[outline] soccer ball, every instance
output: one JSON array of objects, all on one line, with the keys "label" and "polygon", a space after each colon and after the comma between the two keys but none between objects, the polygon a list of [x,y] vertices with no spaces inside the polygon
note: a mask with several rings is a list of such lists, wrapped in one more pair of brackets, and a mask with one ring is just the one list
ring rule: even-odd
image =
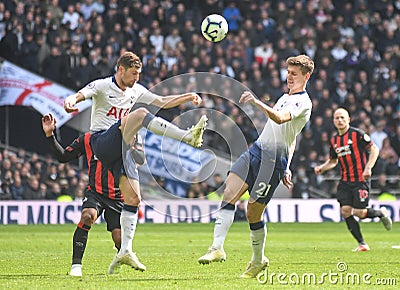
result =
[{"label": "soccer ball", "polygon": [[201,31],[204,37],[209,41],[214,42],[218,42],[224,39],[226,36],[228,32],[228,24],[225,18],[222,16],[218,14],[211,14],[206,17],[202,22],[201,27]]}]

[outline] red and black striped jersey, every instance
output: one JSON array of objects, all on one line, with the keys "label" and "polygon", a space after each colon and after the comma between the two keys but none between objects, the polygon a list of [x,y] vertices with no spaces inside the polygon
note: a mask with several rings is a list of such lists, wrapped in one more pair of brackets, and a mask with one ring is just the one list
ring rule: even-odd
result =
[{"label": "red and black striped jersey", "polygon": [[337,134],[330,139],[330,159],[337,159],[340,165],[341,179],[346,182],[362,182],[363,180],[362,174],[367,162],[367,157],[369,150],[373,144],[368,134],[359,129],[352,127],[350,127],[348,131],[342,135]]},{"label": "red and black striped jersey", "polygon": [[76,159],[82,155],[85,155],[88,167],[88,175],[89,179],[88,190],[91,190],[112,200],[123,201],[123,196],[119,188],[119,176],[114,176],[113,172],[102,165],[100,161],[94,156],[90,143],[91,132],[87,132],[77,138],[69,145],[64,150],[55,138],[54,136],[48,138],[51,147],[55,153],[59,162],[64,163]]}]

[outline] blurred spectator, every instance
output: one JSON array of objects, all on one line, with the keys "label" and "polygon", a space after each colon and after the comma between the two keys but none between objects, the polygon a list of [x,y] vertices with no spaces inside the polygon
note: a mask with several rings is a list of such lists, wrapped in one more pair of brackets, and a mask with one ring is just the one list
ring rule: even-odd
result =
[{"label": "blurred spectator", "polygon": [[79,23],[79,17],[80,17],[79,13],[75,11],[75,7],[73,4],[69,4],[67,9],[68,10],[63,13],[63,17],[61,21],[61,23],[65,25],[68,23],[69,24],[69,28],[72,32],[73,31],[78,27]]},{"label": "blurred spectator", "polygon": [[28,33],[25,35],[25,39],[21,46],[21,58],[20,60],[24,68],[34,72],[38,72],[38,57],[39,47],[37,43],[35,42],[34,37],[32,33]]},{"label": "blurred spectator", "polygon": [[305,128],[301,138],[298,143],[298,154],[305,157],[307,156],[309,151],[314,148],[315,148],[315,142],[313,138],[313,132],[311,129]]},{"label": "blurred spectator", "polygon": [[6,26],[5,31],[6,29],[5,35],[0,41],[0,55],[6,59],[10,60],[9,61],[17,63],[18,61],[19,50],[17,34],[14,32],[12,24],[11,23]]},{"label": "blurred spectator", "polygon": [[[5,171],[0,180],[0,200],[8,200],[12,199],[11,188],[10,190],[13,180],[12,176],[13,178],[12,171],[9,169],[5,170],[4,167],[3,166],[2,170]],[[8,162],[10,161],[7,158]]]},{"label": "blurred spectator", "polygon": [[52,17],[52,19],[54,22],[53,26],[54,25],[57,27],[59,27],[64,16],[64,12],[63,11],[59,6],[59,0],[50,0],[50,5],[47,6],[47,12],[50,12]]},{"label": "blurred spectator", "polygon": [[90,63],[86,57],[82,57],[81,59],[80,57],[80,64],[72,70],[72,79],[74,86],[74,88],[80,88],[84,86],[90,82],[97,75],[97,71],[95,67]]},{"label": "blurred spectator", "polygon": [[39,187],[39,191],[38,193],[40,197],[41,195],[41,199],[45,199],[46,198],[48,194],[47,189],[48,191],[48,186],[44,183],[40,183]]},{"label": "blurred spectator", "polygon": [[269,16],[269,12],[267,10],[263,9],[261,12],[261,17],[260,21],[262,25],[263,31],[263,33],[266,39],[271,42],[273,42],[277,39],[275,39],[276,35],[276,23],[274,19],[273,19]]},{"label": "blurred spectator", "polygon": [[47,183],[50,184],[54,182],[58,179],[59,175],[57,171],[57,166],[53,164],[48,167],[47,178]]},{"label": "blurred spectator", "polygon": [[149,37],[149,39],[150,43],[154,46],[155,50],[155,54],[158,55],[162,53],[164,45],[164,37],[161,33],[161,29],[157,27],[154,31]]},{"label": "blurred spectator", "polygon": [[80,200],[84,198],[84,194],[87,186],[87,184],[84,180],[80,179],[77,186],[74,191],[74,196],[75,200]]},{"label": "blurred spectator", "polygon": [[222,14],[226,20],[227,20],[228,24],[229,31],[234,33],[238,32],[240,24],[240,23],[242,19],[240,11],[236,6],[236,2],[234,1],[229,1],[229,2],[228,6],[224,9],[223,10]]},{"label": "blurred spectator", "polygon": [[309,188],[309,180],[306,174],[306,171],[304,166],[301,166],[297,167],[296,173],[293,177],[293,181],[292,198],[297,198],[308,199],[310,195]]},{"label": "blurred spectator", "polygon": [[50,185],[50,189],[47,192],[46,199],[49,200],[56,200],[62,195],[61,186],[59,183],[55,182]]},{"label": "blurred spectator", "polygon": [[1,168],[0,173],[0,177],[2,180],[6,178],[8,170],[9,171],[11,171],[11,164],[12,166],[10,159],[4,157]]},{"label": "blurred spectator", "polygon": [[55,82],[62,83],[62,82],[67,75],[66,68],[68,67],[61,54],[60,49],[60,48],[56,46],[52,46],[50,51],[50,55],[43,60],[42,67],[42,72],[43,76],[51,79],[55,81]]},{"label": "blurred spectator", "polygon": [[206,193],[202,191],[201,184],[201,183],[196,180],[194,180],[191,184],[188,190],[186,198],[193,198],[200,199],[204,198]]},{"label": "blurred spectator", "polygon": [[22,184],[21,178],[18,176],[16,177],[14,177],[13,183],[10,188],[11,189],[12,199],[15,200],[22,200],[23,198],[25,189],[23,185]]},{"label": "blurred spectator", "polygon": [[38,200],[46,198],[44,197],[46,196],[42,196],[40,190],[40,185],[39,180],[34,176],[30,176],[29,179],[27,186],[26,186],[24,191],[23,198],[25,200]]},{"label": "blurred spectator", "polygon": [[274,51],[273,50],[272,43],[268,42],[270,41],[265,40],[263,43],[255,48],[254,53],[255,61],[263,67],[265,67],[271,59],[270,59]]},{"label": "blurred spectator", "polygon": [[388,175],[395,175],[399,173],[398,161],[399,157],[393,148],[390,143],[390,139],[386,137],[383,141],[382,146],[379,153],[379,158],[381,158],[384,162],[384,172]]},{"label": "blurred spectator", "polygon": [[167,49],[171,49],[174,50],[177,48],[177,44],[182,40],[181,36],[179,34],[179,29],[177,28],[173,28],[171,34],[167,35],[165,39],[165,44],[167,47]]},{"label": "blurred spectator", "polygon": [[92,2],[92,0],[84,0],[84,2],[81,6],[80,8],[80,12],[83,16],[85,21],[90,20],[88,19],[92,16],[92,12],[96,10],[94,10],[95,7]]},{"label": "blurred spectator", "polygon": [[224,190],[225,186],[224,184],[224,180],[221,175],[222,174],[217,173],[213,175],[211,186],[210,184],[208,191],[207,198],[207,199],[212,200],[222,200]]},{"label": "blurred spectator", "polygon": [[386,123],[386,121],[384,120],[380,120],[370,134],[371,140],[376,144],[380,151],[382,149],[384,138],[385,140],[388,136],[388,134],[384,131]]},{"label": "blurred spectator", "polygon": [[50,55],[50,48],[48,44],[46,43],[45,38],[43,35],[39,34],[36,38],[36,42],[38,47],[38,57],[37,55],[38,66],[37,71],[41,73],[43,72],[43,63],[46,58]]}]

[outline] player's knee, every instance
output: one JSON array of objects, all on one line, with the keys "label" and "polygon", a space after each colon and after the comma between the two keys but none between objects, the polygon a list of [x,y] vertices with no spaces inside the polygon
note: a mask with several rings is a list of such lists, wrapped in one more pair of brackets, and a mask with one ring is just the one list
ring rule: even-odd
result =
[{"label": "player's knee", "polygon": [[367,211],[366,209],[354,209],[353,211],[353,215],[354,215],[362,219],[364,219],[366,215]]},{"label": "player's knee", "polygon": [[234,191],[227,187],[226,187],[224,191],[223,197],[223,201],[227,202],[228,203],[234,203],[235,193]]},{"label": "player's knee", "polygon": [[129,115],[131,115],[135,116],[135,118],[142,120],[146,117],[145,116],[150,112],[145,108],[139,108],[135,110],[130,113]]},{"label": "player's knee", "polygon": [[124,203],[128,205],[137,206],[140,204],[141,199],[140,192],[140,188],[139,184],[137,180],[129,180],[126,176],[122,175],[120,179],[119,185],[120,185],[121,192],[123,193],[124,197]]},{"label": "player's knee", "polygon": [[346,218],[352,215],[352,208],[350,207],[342,207],[341,209],[341,213],[344,218]]},{"label": "player's knee", "polygon": [[141,199],[140,194],[138,194],[135,192],[129,195],[125,195],[124,200],[125,204],[135,206],[139,206]]},{"label": "player's knee", "polygon": [[87,225],[92,226],[96,219],[96,214],[94,212],[90,211],[83,211],[81,217],[81,222],[82,222]]}]

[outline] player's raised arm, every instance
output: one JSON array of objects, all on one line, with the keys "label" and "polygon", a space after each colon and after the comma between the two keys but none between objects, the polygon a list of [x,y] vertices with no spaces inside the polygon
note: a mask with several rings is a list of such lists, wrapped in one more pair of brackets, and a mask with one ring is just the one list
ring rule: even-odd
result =
[{"label": "player's raised arm", "polygon": [[186,93],[178,95],[173,95],[165,96],[155,99],[152,104],[161,108],[165,108],[166,109],[175,107],[179,106],[179,105],[190,101],[196,106],[201,105],[202,101],[201,97],[196,93],[192,92],[188,93]]},{"label": "player's raised arm", "polygon": [[244,91],[239,100],[239,103],[247,104],[250,103],[254,105],[258,108],[273,121],[278,124],[282,124],[291,120],[292,117],[288,111],[278,111],[272,108],[265,104],[254,96],[251,92],[247,91]]},{"label": "player's raised arm", "polygon": [[54,131],[56,128],[56,119],[50,112],[42,117],[42,127],[48,141],[48,143],[51,149],[55,154],[58,161],[64,163],[76,159],[82,155],[82,151],[78,150],[76,146],[68,146],[69,150],[65,150],[57,140],[54,135]]},{"label": "player's raised arm", "polygon": [[56,120],[52,114],[50,112],[42,117],[42,127],[46,137],[49,137],[53,136],[54,132],[54,131],[56,128]]}]

